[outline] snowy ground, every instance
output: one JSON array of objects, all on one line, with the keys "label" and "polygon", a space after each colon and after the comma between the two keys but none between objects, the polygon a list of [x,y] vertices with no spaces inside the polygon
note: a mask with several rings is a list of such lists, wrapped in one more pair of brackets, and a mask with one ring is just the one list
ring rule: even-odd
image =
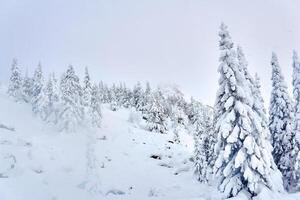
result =
[{"label": "snowy ground", "polygon": [[[6,97],[4,92],[0,90],[0,200],[97,200],[101,199],[140,200],[146,199],[171,200],[188,200],[221,199],[220,194],[212,187],[198,183],[193,176],[191,157],[193,149],[192,137],[185,133],[181,134],[182,144],[175,144],[171,142],[173,137],[172,133],[165,135],[148,132],[135,123],[129,122],[130,110],[122,110],[113,112],[103,107],[103,124],[101,130],[81,130],[76,133],[61,133],[56,130],[51,125],[47,125],[32,114],[30,106],[23,103],[16,103]],[[271,199],[300,199],[300,195],[274,195]],[[159,159],[151,158],[152,154],[159,157]],[[259,199],[268,199],[263,196]]]}]

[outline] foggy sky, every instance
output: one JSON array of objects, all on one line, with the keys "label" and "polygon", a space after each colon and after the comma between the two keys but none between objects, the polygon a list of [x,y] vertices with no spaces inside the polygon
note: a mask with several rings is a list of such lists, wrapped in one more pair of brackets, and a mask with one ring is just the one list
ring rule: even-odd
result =
[{"label": "foggy sky", "polygon": [[276,52],[291,92],[292,58],[292,49],[298,49],[300,54],[300,1],[294,0],[253,0],[249,1],[237,0],[216,1],[212,0],[88,0],[0,0],[0,82],[7,83],[12,58],[17,58],[23,72],[27,69],[31,74],[40,60],[45,71],[61,73],[70,63],[74,66],[78,74],[83,75],[84,66],[88,66],[93,80],[97,81],[102,80],[107,83],[125,81],[130,86],[137,81],[149,80],[153,84],[167,83],[176,84],[187,94],[195,96],[205,103],[213,105],[217,88],[218,75],[217,71],[219,54],[218,45],[218,33],[219,25],[223,22],[228,25],[234,43],[242,46],[249,64],[250,71],[258,73],[262,80],[262,88],[265,101],[269,103],[271,69],[270,62],[272,50]]}]

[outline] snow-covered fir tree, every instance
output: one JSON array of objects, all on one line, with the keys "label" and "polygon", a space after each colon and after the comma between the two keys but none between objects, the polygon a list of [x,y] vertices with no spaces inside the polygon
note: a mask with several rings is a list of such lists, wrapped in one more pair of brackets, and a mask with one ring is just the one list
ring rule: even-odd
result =
[{"label": "snow-covered fir tree", "polygon": [[146,119],[146,114],[148,111],[150,107],[151,102],[151,98],[152,92],[151,87],[149,82],[146,82],[146,88],[143,95],[142,94],[142,98],[141,102],[142,101],[140,109],[139,109],[143,114],[144,119]]},{"label": "snow-covered fir tree", "polygon": [[[261,93],[261,86],[260,79],[257,73],[256,72],[254,79],[254,89],[253,93],[254,103],[254,110],[256,110],[262,120],[262,123],[263,127],[267,127],[267,130],[269,124],[268,119],[266,115],[266,109],[264,105],[264,100]],[[268,135],[270,142],[271,140],[271,138],[269,130],[268,131],[269,137]]]},{"label": "snow-covered fir tree", "polygon": [[20,100],[22,97],[22,79],[20,70],[18,66],[17,60],[15,59],[14,58],[12,63],[11,70],[11,75],[9,80],[8,91],[7,91],[9,96],[13,97],[16,101]]},{"label": "snow-covered fir tree", "polygon": [[165,113],[162,101],[162,97],[159,91],[155,91],[151,96],[151,101],[150,99],[151,105],[150,103],[149,108],[145,114],[146,124],[147,122],[147,127],[150,131],[162,133],[166,133],[167,129],[167,125],[166,121],[167,117],[165,114]]},{"label": "snow-covered fir tree", "polygon": [[83,104],[83,105],[87,107],[90,106],[91,100],[91,95],[92,89],[90,77],[89,72],[87,66],[85,69],[85,73],[84,77],[82,90],[83,94],[83,100],[82,98]]},{"label": "snow-covered fir tree", "polygon": [[31,101],[32,105],[32,110],[36,115],[39,111],[38,105],[39,103],[39,99],[41,96],[39,95],[42,90],[43,86],[43,81],[42,67],[40,62],[34,73],[33,80],[32,88],[31,89],[32,97]]},{"label": "snow-covered fir tree", "polygon": [[264,129],[264,134],[270,135],[268,128],[268,121],[266,115],[266,110],[264,106],[264,101],[261,94],[260,87],[260,81],[258,75],[256,74],[254,79],[252,76],[249,72],[248,69],[248,64],[242,49],[239,45],[237,48],[237,52],[238,64],[240,70],[244,75],[247,82],[249,89],[250,87],[252,98],[253,96],[253,109],[259,116],[262,120],[261,122]]},{"label": "snow-covered fir tree", "polygon": [[38,100],[37,105],[38,111],[41,118],[46,121],[53,111],[53,86],[51,77],[49,77],[49,79],[47,83],[42,85],[44,86],[38,96]]},{"label": "snow-covered fir tree", "polygon": [[269,127],[271,134],[273,149],[273,154],[274,160],[279,169],[282,173],[284,182],[284,186],[288,189],[293,183],[296,180],[293,180],[294,168],[295,161],[298,149],[296,143],[295,139],[295,135],[293,123],[294,111],[292,102],[288,94],[287,87],[280,67],[278,61],[277,57],[275,53],[273,53],[271,62],[272,68],[272,88],[270,104],[269,117]]},{"label": "snow-covered fir tree", "polygon": [[186,105],[185,110],[185,112],[191,125],[195,125],[195,124],[199,119],[200,121],[200,113],[203,108],[203,106],[200,102],[196,101],[192,96],[190,102]]},{"label": "snow-covered fir tree", "polygon": [[298,144],[300,141],[300,63],[298,59],[298,56],[296,51],[294,51],[293,54],[293,82],[292,80],[293,86],[293,94],[295,103],[294,118],[294,128],[296,136],[297,142]]},{"label": "snow-covered fir tree", "polygon": [[116,86],[117,85],[113,84],[109,91],[110,107],[110,108],[112,111],[116,111],[118,108],[117,100],[116,91]]},{"label": "snow-covered fir tree", "polygon": [[55,73],[52,73],[50,77],[51,79],[52,89],[52,109],[53,109],[49,116],[47,118],[47,122],[50,122],[56,124],[58,123],[59,115],[59,111],[61,107],[60,106],[60,93],[59,84],[57,79],[55,75]]},{"label": "snow-covered fir tree", "polygon": [[216,123],[214,127],[215,134],[217,134],[217,140],[215,146],[215,151],[216,159],[214,165],[214,170],[218,183],[219,190],[227,197],[231,197],[235,196],[241,191],[248,192],[251,196],[255,196],[260,192],[263,186],[272,190],[280,189],[280,182],[277,189],[272,181],[272,172],[277,169],[272,169],[272,156],[270,152],[261,145],[268,142],[261,134],[261,124],[259,123],[260,117],[252,110],[253,104],[253,100],[251,95],[251,91],[244,75],[238,66],[236,54],[233,43],[227,29],[227,25],[221,24],[221,29],[219,33],[220,39],[219,43],[221,52],[219,69],[218,70],[220,74],[219,87],[216,98],[214,120]]},{"label": "snow-covered fir tree", "polygon": [[132,93],[131,89],[127,88],[125,84],[124,83],[123,88],[124,92],[123,90],[122,104],[125,108],[129,108],[131,105]]},{"label": "snow-covered fir tree", "polygon": [[179,133],[184,129],[186,124],[187,118],[185,114],[182,109],[177,106],[173,106],[172,109],[172,113],[170,117],[172,122],[172,128],[174,135],[174,139],[173,139],[176,143],[180,143],[180,138]]},{"label": "snow-covered fir tree", "polygon": [[[260,145],[269,152],[273,152],[273,148],[271,144],[271,137],[267,119],[266,114],[266,110],[264,106],[264,101],[261,94],[260,88],[260,84],[259,79],[257,73],[255,79],[251,75],[248,70],[248,64],[242,49],[239,45],[237,51],[238,65],[240,70],[244,76],[248,85],[248,87],[250,90],[250,95],[252,96],[253,102],[251,102],[253,112],[260,118],[259,123],[260,121],[261,131],[260,129],[261,135],[261,137],[265,140],[270,141],[268,142],[264,142]],[[272,168],[276,168],[275,162],[274,162],[273,158],[270,162],[272,166],[271,165]]]},{"label": "snow-covered fir tree", "polygon": [[22,89],[22,96],[23,100],[27,103],[31,102],[32,94],[32,90],[31,90],[33,83],[33,79],[28,76],[28,72],[26,69],[25,77],[23,78]]},{"label": "snow-covered fir tree", "polygon": [[102,115],[101,110],[101,106],[100,102],[99,91],[97,85],[93,85],[92,87],[91,96],[91,102],[89,108],[88,116],[90,121],[90,123],[93,127],[97,127],[100,128],[101,126]]},{"label": "snow-covered fir tree", "polygon": [[143,103],[143,99],[142,101],[143,95],[143,89],[140,82],[139,82],[134,86],[133,90],[132,99],[132,106],[136,108],[136,110],[140,111],[141,107],[142,109]]},{"label": "snow-covered fir tree", "polygon": [[300,188],[300,137],[300,63],[298,57],[297,51],[293,51],[293,80],[292,82],[293,86],[294,106],[294,126],[295,138],[295,142],[297,146],[297,150],[298,150],[296,159],[294,165],[294,170],[293,179],[291,180],[290,187],[291,190],[299,190]]},{"label": "snow-covered fir tree", "polygon": [[81,89],[79,79],[77,75],[76,75],[73,67],[69,66],[67,70],[63,75],[61,79],[60,85],[61,101],[61,106],[59,116],[59,126],[61,130],[64,130],[72,132],[76,130],[76,128],[81,123],[84,118],[84,113],[83,108],[81,102]]},{"label": "snow-covered fir tree", "polygon": [[210,169],[210,164],[211,156],[213,153],[213,149],[210,142],[210,139],[212,131],[212,122],[211,113],[207,110],[203,112],[203,119],[196,122],[194,136],[194,166],[195,168],[194,173],[196,176],[198,181],[203,182],[207,182],[211,178],[210,175],[212,173],[212,169]]}]

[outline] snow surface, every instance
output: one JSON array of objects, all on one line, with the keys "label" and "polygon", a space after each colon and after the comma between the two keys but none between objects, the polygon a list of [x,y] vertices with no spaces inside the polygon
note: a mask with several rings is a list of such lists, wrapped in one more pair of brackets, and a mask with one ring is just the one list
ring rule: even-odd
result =
[{"label": "snow surface", "polygon": [[[168,134],[153,133],[145,130],[142,123],[129,121],[132,112],[128,109],[122,109],[115,112],[109,110],[107,106],[103,105],[103,120],[101,129],[93,130],[82,129],[74,133],[65,133],[57,131],[50,125],[43,122],[33,115],[29,104],[17,103],[7,97],[2,87],[0,93],[0,200],[97,200],[101,199],[140,200],[146,199],[171,200],[204,200],[208,199],[215,200],[223,198],[215,187],[198,183],[193,175],[193,164],[191,160],[193,153],[193,137],[185,132],[180,133],[181,144],[172,143],[173,135],[170,131]],[[300,194],[287,195],[271,194],[267,191],[263,191],[258,199],[273,199],[300,200]],[[248,199],[247,195],[241,194],[233,199]],[[151,156],[159,158],[154,160]]]}]

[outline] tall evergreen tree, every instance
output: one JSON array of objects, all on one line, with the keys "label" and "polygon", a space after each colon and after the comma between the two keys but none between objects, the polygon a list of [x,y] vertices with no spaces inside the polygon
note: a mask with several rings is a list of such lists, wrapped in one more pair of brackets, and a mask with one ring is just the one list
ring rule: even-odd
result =
[{"label": "tall evergreen tree", "polygon": [[300,140],[300,64],[298,58],[297,52],[295,50],[293,53],[293,82],[292,80],[293,86],[293,93],[295,104],[294,124],[294,128],[296,136],[296,140],[297,138],[299,144]]},{"label": "tall evergreen tree", "polygon": [[287,87],[279,65],[277,57],[275,53],[273,53],[271,62],[272,68],[272,88],[270,105],[269,116],[269,126],[271,134],[273,148],[273,154],[274,160],[279,169],[283,175],[284,184],[285,188],[289,188],[289,187],[294,181],[293,179],[294,165],[296,157],[297,148],[295,138],[295,133],[293,129],[293,107],[292,102],[288,94]]},{"label": "tall evergreen tree", "polygon": [[62,108],[60,109],[59,120],[61,130],[64,130],[72,132],[76,130],[76,128],[81,123],[84,118],[84,114],[81,102],[81,89],[79,79],[77,75],[76,75],[73,67],[69,66],[67,70],[63,75],[61,79],[60,86],[61,98]]},{"label": "tall evergreen tree", "polygon": [[91,102],[91,98],[92,88],[91,84],[90,77],[87,66],[85,69],[85,74],[83,84],[83,105],[87,107],[90,106]]},{"label": "tall evergreen tree", "polygon": [[38,102],[40,97],[39,95],[42,90],[43,86],[43,81],[42,67],[40,62],[34,73],[33,80],[33,82],[31,90],[32,96],[32,102],[31,100],[32,105],[32,109],[35,114],[39,112],[39,110],[38,106],[39,102]]},{"label": "tall evergreen tree", "polygon": [[253,98],[253,109],[259,116],[262,120],[261,122],[264,129],[263,133],[269,136],[268,123],[268,121],[266,115],[266,111],[264,105],[264,101],[261,95],[260,87],[260,82],[257,73],[255,79],[252,77],[248,70],[248,64],[242,49],[239,45],[237,48],[237,52],[238,64],[240,70],[244,75],[247,82],[248,86],[250,89],[250,94]]},{"label": "tall evergreen tree", "polygon": [[151,105],[150,103],[149,108],[147,111],[144,115],[145,115],[146,122],[147,124],[147,128],[151,131],[162,133],[166,133],[167,130],[166,117],[162,101],[162,97],[159,91],[155,91],[151,96]]},{"label": "tall evergreen tree", "polygon": [[42,119],[46,121],[51,114],[51,113],[53,110],[53,86],[51,78],[51,76],[46,84],[43,84],[43,87],[41,91],[38,96],[38,101],[37,105],[39,114]]},{"label": "tall evergreen tree", "polygon": [[32,95],[32,91],[31,89],[33,84],[33,80],[28,75],[28,71],[26,70],[25,76],[23,80],[22,89],[22,96],[24,101],[28,103],[29,102],[31,102]]},{"label": "tall evergreen tree", "polygon": [[132,106],[136,108],[139,111],[142,107],[143,106],[142,101],[143,89],[140,82],[139,82],[134,86],[133,91],[132,102]]},{"label": "tall evergreen tree", "polygon": [[[57,124],[58,122],[59,117],[60,103],[60,93],[59,84],[57,79],[54,73],[52,73],[50,78],[53,90],[52,88],[52,104],[53,110],[50,115],[49,117],[48,115],[47,121],[52,123]],[[51,85],[48,85],[49,88],[51,88]]]},{"label": "tall evergreen tree", "polygon": [[11,74],[9,82],[8,91],[7,91],[9,96],[13,97],[17,101],[21,99],[22,95],[22,82],[21,73],[17,63],[17,60],[15,59],[13,59],[13,62],[11,68]]},{"label": "tall evergreen tree", "polygon": [[262,186],[273,189],[277,189],[272,182],[271,174],[275,169],[271,168],[272,157],[271,152],[264,148],[264,144],[268,142],[261,134],[261,124],[257,121],[261,120],[256,113],[252,110],[253,102],[250,89],[244,74],[238,65],[233,43],[227,29],[227,25],[222,24],[221,29],[219,33],[220,39],[219,43],[221,52],[220,61],[220,65],[218,70],[220,74],[219,87],[216,98],[214,118],[216,123],[214,127],[217,138],[217,142],[215,145],[215,150],[216,160],[214,166],[214,171],[218,179],[219,190],[224,193],[225,196],[230,197],[235,196],[241,191],[247,191],[253,196],[257,195]]},{"label": "tall evergreen tree", "polygon": [[97,127],[100,128],[101,126],[102,115],[101,110],[100,97],[99,99],[98,87],[95,85],[92,86],[91,97],[91,103],[89,107],[89,112],[90,122],[93,127]]},{"label": "tall evergreen tree", "polygon": [[[246,80],[247,87],[250,89],[250,93],[251,97],[247,99],[253,99],[251,103],[253,112],[256,114],[259,119],[261,130],[257,130],[261,133],[261,137],[265,140],[268,142],[264,142],[260,145],[269,152],[272,152],[273,150],[271,143],[271,138],[269,129],[268,125],[268,121],[266,116],[266,112],[263,99],[261,95],[260,87],[260,83],[257,76],[255,80],[251,75],[248,70],[248,64],[246,60],[245,56],[241,47],[240,46],[237,48],[237,52],[238,64],[240,70],[244,76]],[[276,166],[273,159],[270,160],[271,167],[275,169],[277,167]]]},{"label": "tall evergreen tree", "polygon": [[210,112],[207,110],[203,112],[203,118],[202,120],[198,119],[195,126],[194,143],[194,164],[195,168],[194,172],[196,176],[198,181],[203,182],[208,182],[210,178],[210,173],[211,175],[212,171],[210,168],[210,162],[213,151],[212,147],[210,143],[210,139],[212,130],[212,121]]},{"label": "tall evergreen tree", "polygon": [[299,187],[300,181],[300,131],[300,64],[297,53],[296,51],[293,51],[293,82],[292,80],[293,86],[294,106],[294,126],[295,138],[295,142],[297,146],[297,157],[295,158],[294,165],[294,171],[293,178],[291,181],[290,185],[290,189],[298,189],[299,191],[300,185]]},{"label": "tall evergreen tree", "polygon": [[[268,119],[266,115],[266,109],[264,105],[264,101],[261,92],[261,86],[260,79],[257,73],[255,74],[254,83],[254,89],[253,93],[254,101],[254,111],[255,109],[261,118],[262,120],[263,127],[267,127],[268,129],[268,123],[269,125]],[[270,132],[268,138],[271,140]]]}]

